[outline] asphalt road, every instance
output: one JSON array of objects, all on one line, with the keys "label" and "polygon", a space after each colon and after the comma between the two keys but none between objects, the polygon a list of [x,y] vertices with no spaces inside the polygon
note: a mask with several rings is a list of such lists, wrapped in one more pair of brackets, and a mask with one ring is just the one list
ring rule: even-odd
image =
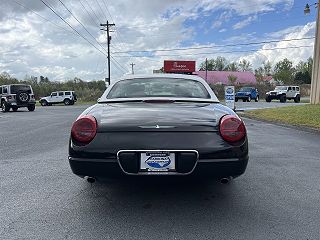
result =
[{"label": "asphalt road", "polygon": [[279,101],[275,100],[269,103],[263,100],[262,100],[258,102],[251,101],[253,102],[247,102],[239,101],[235,103],[236,110],[241,111],[253,110],[260,109],[271,108],[275,108],[289,106],[294,106],[303,105],[307,103],[294,103],[294,101],[288,101],[285,103],[280,103]]},{"label": "asphalt road", "polygon": [[71,123],[84,108],[76,106],[64,107],[65,106],[37,108],[35,112],[0,113],[0,239],[181,239],[320,239],[320,177],[320,135],[246,119],[250,143],[250,161],[246,173],[226,186],[213,181],[203,182],[177,181],[172,183],[160,180],[152,182],[138,181],[96,183],[92,185],[72,174],[67,161],[67,145]]}]

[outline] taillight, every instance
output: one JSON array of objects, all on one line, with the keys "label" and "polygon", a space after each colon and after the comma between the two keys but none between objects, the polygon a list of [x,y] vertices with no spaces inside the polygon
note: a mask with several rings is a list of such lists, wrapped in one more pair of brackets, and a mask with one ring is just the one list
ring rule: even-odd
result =
[{"label": "taillight", "polygon": [[87,144],[93,140],[96,134],[97,127],[97,123],[95,118],[93,116],[87,115],[89,116],[83,116],[76,120],[73,125],[71,130],[71,134],[74,140],[81,143]]},{"label": "taillight", "polygon": [[227,115],[223,117],[222,118],[220,122],[220,133],[223,139],[229,142],[234,142],[238,141],[242,139],[246,136],[246,129],[244,124],[242,120],[235,116],[231,115]]},{"label": "taillight", "polygon": [[6,96],[7,99],[11,99],[14,98],[10,95]]}]

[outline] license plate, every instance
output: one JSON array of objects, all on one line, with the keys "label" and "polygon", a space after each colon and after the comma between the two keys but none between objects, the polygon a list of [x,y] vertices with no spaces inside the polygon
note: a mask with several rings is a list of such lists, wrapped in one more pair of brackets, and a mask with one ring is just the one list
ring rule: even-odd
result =
[{"label": "license plate", "polygon": [[175,170],[175,155],[174,153],[166,152],[144,152],[146,153],[141,153],[140,168],[142,171],[157,172],[161,171],[163,172]]}]

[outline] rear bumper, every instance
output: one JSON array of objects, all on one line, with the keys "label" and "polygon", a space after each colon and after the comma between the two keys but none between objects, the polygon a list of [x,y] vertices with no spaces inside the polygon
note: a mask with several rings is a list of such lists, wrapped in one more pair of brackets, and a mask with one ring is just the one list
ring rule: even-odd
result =
[{"label": "rear bumper", "polygon": [[30,101],[26,103],[9,102],[7,102],[7,105],[11,107],[20,107],[18,108],[23,107],[27,107],[33,105],[37,104],[36,103],[36,101]]},{"label": "rear bumper", "polygon": [[[185,174],[182,174],[174,172],[157,174],[158,175],[177,175],[184,176],[186,175],[204,177],[218,178],[225,177],[230,177],[228,176],[236,177],[243,174],[246,169],[248,161],[248,156],[241,158],[219,159],[199,159],[197,160],[194,168],[189,172]],[[89,159],[69,157],[69,162],[73,173],[81,177],[88,176],[99,178],[105,178],[124,177],[128,175],[128,174],[124,172],[117,159],[113,158],[107,159]],[[140,173],[135,174],[129,174],[132,175],[138,176],[141,175],[150,175],[147,173]]]}]

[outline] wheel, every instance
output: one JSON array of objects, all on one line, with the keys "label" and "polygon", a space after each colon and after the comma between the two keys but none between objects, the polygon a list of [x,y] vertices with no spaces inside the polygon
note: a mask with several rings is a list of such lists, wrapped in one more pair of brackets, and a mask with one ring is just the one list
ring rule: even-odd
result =
[{"label": "wheel", "polygon": [[27,103],[29,101],[30,97],[31,96],[27,93],[29,92],[19,91],[16,95],[17,100],[22,103]]},{"label": "wheel", "polygon": [[13,106],[12,109],[14,112],[17,112],[18,108],[19,107]]},{"label": "wheel", "polygon": [[2,101],[1,106],[2,112],[9,112],[10,108],[6,103],[5,101]]},{"label": "wheel", "polygon": [[65,99],[64,101],[64,105],[70,105],[71,103],[72,102],[68,99]]},{"label": "wheel", "polygon": [[255,99],[255,102],[258,102],[259,101],[259,97],[258,95]]},{"label": "wheel", "polygon": [[235,98],[235,102],[238,102],[238,98]]},{"label": "wheel", "polygon": [[287,102],[285,101],[287,100],[285,95],[282,95],[280,98],[280,102],[283,103]]},{"label": "wheel", "polygon": [[41,102],[41,106],[48,106],[48,102],[46,100],[42,100]]},{"label": "wheel", "polygon": [[266,97],[266,102],[271,102],[271,98],[270,97]]},{"label": "wheel", "polygon": [[35,105],[29,105],[28,108],[29,111],[34,111],[35,109]]},{"label": "wheel", "polygon": [[249,95],[247,99],[247,102],[251,102],[251,96]]},{"label": "wheel", "polygon": [[299,103],[300,101],[300,95],[297,95],[294,99],[295,104],[296,103]]},{"label": "wheel", "polygon": [[244,103],[245,101],[246,103],[246,99],[242,99]]}]

